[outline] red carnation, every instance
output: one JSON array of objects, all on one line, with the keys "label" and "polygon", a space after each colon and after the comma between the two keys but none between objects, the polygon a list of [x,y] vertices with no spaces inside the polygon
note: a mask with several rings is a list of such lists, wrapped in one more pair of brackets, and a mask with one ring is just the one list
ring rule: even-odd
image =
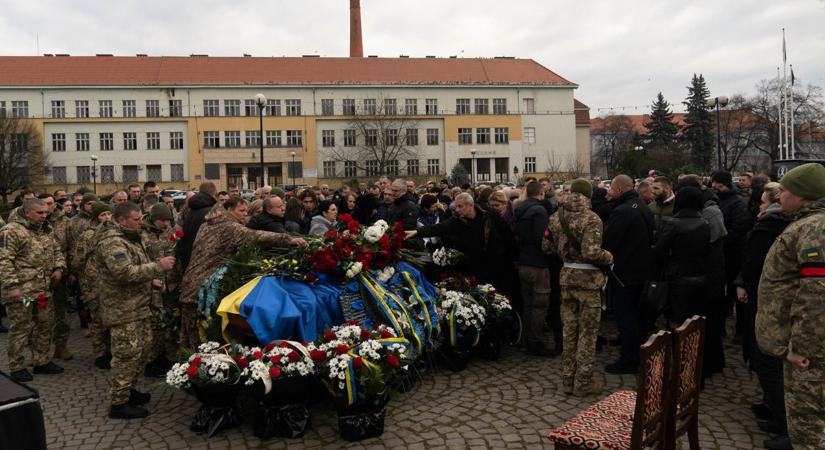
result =
[{"label": "red carnation", "polygon": [[275,348],[275,344],[274,342],[270,342],[270,343],[266,345],[264,349],[266,352],[270,352]]},{"label": "red carnation", "polygon": [[237,364],[240,359],[242,357],[238,354],[234,354],[233,353],[232,358]]},{"label": "red carnation", "polygon": [[252,353],[251,357],[255,360],[259,360],[263,357],[263,353],[260,351],[256,351]]},{"label": "red carnation", "polygon": [[242,368],[246,368],[248,366],[248,362],[246,358],[243,357],[238,360],[238,366]]},{"label": "red carnation", "polygon": [[395,222],[394,227],[394,231],[398,232],[403,234],[404,230],[404,227],[402,222],[398,221],[399,222]]},{"label": "red carnation", "polygon": [[329,342],[336,339],[337,337],[335,333],[331,331],[328,331],[324,333],[323,338],[326,342]]},{"label": "red carnation", "polygon": [[381,329],[380,332],[381,338],[392,338],[393,336],[391,332],[388,331],[390,330],[385,329]]},{"label": "red carnation", "polygon": [[47,309],[46,308],[48,304],[45,300],[40,300],[42,301],[38,301],[38,308],[41,310]]},{"label": "red carnation", "polygon": [[270,377],[275,378],[276,378],[280,377],[281,373],[281,369],[278,367],[272,367],[269,369],[269,373]]},{"label": "red carnation", "polygon": [[353,367],[356,369],[363,367],[364,363],[363,359],[359,357],[355,357],[357,358],[353,358],[352,363],[353,361]]},{"label": "red carnation", "polygon": [[544,234],[544,238],[548,238],[548,240],[551,236],[551,232],[547,229],[545,229]]},{"label": "red carnation", "polygon": [[175,237],[179,239],[183,238],[185,235],[184,231],[181,229],[177,229],[175,232]]},{"label": "red carnation", "polygon": [[349,325],[352,326],[359,326],[361,321],[353,319],[346,323]]},{"label": "red carnation", "polygon": [[280,364],[281,362],[282,356],[280,355],[275,355],[270,358],[270,359],[273,364]]},{"label": "red carnation", "polygon": [[349,347],[345,345],[340,345],[336,347],[336,353],[339,355],[347,353],[349,351]]},{"label": "red carnation", "polygon": [[41,292],[36,295],[36,299],[38,302],[42,302],[46,301],[46,296],[45,294]]},{"label": "red carnation", "polygon": [[362,339],[367,340],[372,338],[372,336],[369,330],[363,329],[362,328],[360,335]]},{"label": "red carnation", "polygon": [[347,230],[352,234],[358,234],[360,231],[360,226],[358,222],[353,220],[354,221],[351,221],[347,222]]},{"label": "red carnation", "polygon": [[280,348],[288,348],[289,346],[289,344],[285,341],[281,341],[279,345]]},{"label": "red carnation", "polygon": [[398,357],[394,355],[390,354],[391,355],[387,355],[387,361],[390,366],[396,368],[399,366],[400,361]]},{"label": "red carnation", "polygon": [[287,355],[290,362],[296,362],[300,359],[300,355],[297,352],[293,351]]},{"label": "red carnation", "polygon": [[172,233],[169,237],[169,239],[171,242],[175,242],[177,240],[175,235],[173,234]]},{"label": "red carnation", "polygon": [[201,358],[196,356],[196,357],[191,360],[190,365],[194,366],[198,366],[200,365],[202,361]]},{"label": "red carnation", "polygon": [[327,238],[333,238],[333,239],[338,237],[338,233],[335,231],[331,230],[324,233],[324,237]]},{"label": "red carnation", "polygon": [[186,374],[191,378],[196,378],[198,374],[198,370],[199,370],[197,366],[189,366],[186,370]]},{"label": "red carnation", "polygon": [[383,251],[389,251],[390,247],[390,242],[389,238],[385,233],[380,239],[378,242],[380,247]]},{"label": "red carnation", "polygon": [[316,361],[324,361],[326,358],[326,354],[324,351],[318,350],[311,350],[310,353],[310,358]]}]

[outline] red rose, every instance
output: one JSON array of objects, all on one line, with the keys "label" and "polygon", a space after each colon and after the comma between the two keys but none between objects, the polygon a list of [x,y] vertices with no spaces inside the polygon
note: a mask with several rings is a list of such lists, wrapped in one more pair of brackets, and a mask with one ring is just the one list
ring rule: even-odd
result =
[{"label": "red rose", "polygon": [[281,369],[278,367],[272,367],[269,369],[269,373],[270,377],[275,378],[276,378],[280,377],[281,373]]},{"label": "red rose", "polygon": [[345,345],[338,345],[336,349],[336,353],[339,355],[347,353],[349,351],[349,347]]},{"label": "red rose", "polygon": [[398,232],[403,234],[404,230],[404,227],[402,222],[398,221],[399,222],[395,222],[394,227],[394,231]]},{"label": "red rose", "polygon": [[358,234],[360,231],[360,226],[358,222],[353,220],[354,221],[347,222],[347,230],[352,234]]},{"label": "red rose", "polygon": [[324,333],[323,337],[326,342],[329,342],[336,339],[337,337],[335,333],[331,331],[328,331]]},{"label": "red rose", "polygon": [[242,357],[238,354],[234,354],[233,353],[232,358],[237,364],[240,359]]},{"label": "red rose", "polygon": [[389,251],[390,247],[390,242],[389,238],[385,233],[380,239],[378,242],[380,247],[383,251]]},{"label": "red rose", "polygon": [[324,351],[316,350],[311,350],[310,353],[310,358],[316,361],[324,361],[326,358],[326,354]]},{"label": "red rose", "polygon": [[398,367],[400,362],[398,357],[394,355],[390,354],[391,355],[387,355],[387,361],[390,366],[396,368]]},{"label": "red rose", "polygon": [[44,293],[41,292],[36,295],[36,299],[38,302],[42,302],[46,301],[46,297]]},{"label": "red rose", "polygon": [[280,364],[281,362],[282,356],[280,355],[275,355],[270,358],[270,359],[273,364]]},{"label": "red rose", "polygon": [[269,352],[271,352],[275,347],[275,343],[273,342],[271,342],[265,346],[264,351]]},{"label": "red rose", "polygon": [[43,301],[38,301],[38,308],[41,310],[47,309],[46,308],[48,304],[45,300],[41,300]]},{"label": "red rose", "polygon": [[191,360],[190,365],[194,366],[198,366],[200,365],[202,361],[200,357],[197,356]]},{"label": "red rose", "polygon": [[243,357],[238,360],[238,366],[242,368],[246,368],[248,365],[248,360],[245,358]]},{"label": "red rose", "polygon": [[337,218],[339,222],[345,223],[349,223],[355,220],[353,218],[350,214],[339,214]]},{"label": "red rose", "polygon": [[198,370],[199,370],[197,366],[192,366],[190,365],[186,370],[186,374],[191,378],[195,378],[198,374]]},{"label": "red rose", "polygon": [[544,234],[544,238],[550,238],[551,234],[551,232],[547,229],[545,229]]},{"label": "red rose", "polygon": [[300,359],[300,355],[297,352],[293,351],[287,355],[287,356],[290,362],[296,362]]},{"label": "red rose", "polygon": [[332,231],[332,230],[324,233],[324,237],[327,238],[333,238],[333,239],[338,237],[338,233],[336,231]]},{"label": "red rose", "polygon": [[355,357],[357,358],[353,358],[352,363],[353,361],[353,367],[356,369],[363,367],[364,363],[363,359],[359,357]]},{"label": "red rose", "polygon": [[259,360],[263,357],[263,353],[260,351],[256,351],[252,353],[251,357],[255,360]]},{"label": "red rose", "polygon": [[179,239],[183,238],[185,235],[184,231],[181,229],[177,229],[175,232],[175,237]]},{"label": "red rose", "polygon": [[169,240],[172,242],[175,242],[177,240],[174,234],[173,234],[169,236]]},{"label": "red rose", "polygon": [[372,338],[372,335],[369,330],[363,329],[362,328],[360,335],[362,339],[367,340]]},{"label": "red rose", "polygon": [[359,326],[361,321],[353,319],[355,320],[349,320],[351,321],[347,322],[347,325],[354,326]]},{"label": "red rose", "polygon": [[394,337],[390,331],[386,329],[382,329],[381,331],[380,329],[380,336],[385,339]]},{"label": "red rose", "polygon": [[280,348],[288,348],[289,346],[289,344],[285,341],[281,341],[279,345]]}]

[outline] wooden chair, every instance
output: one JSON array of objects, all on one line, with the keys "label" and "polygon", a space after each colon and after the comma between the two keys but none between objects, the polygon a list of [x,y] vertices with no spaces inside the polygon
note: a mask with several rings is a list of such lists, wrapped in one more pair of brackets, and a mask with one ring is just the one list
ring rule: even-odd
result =
[{"label": "wooden chair", "polygon": [[670,418],[668,422],[668,441],[670,449],[675,449],[677,438],[687,433],[691,450],[699,450],[698,429],[698,422],[699,400],[702,372],[702,354],[705,336],[705,330],[706,318],[697,315],[686,320],[673,334],[673,367],[671,373],[670,389],[674,396],[670,404]]},{"label": "wooden chair", "polygon": [[617,391],[580,413],[560,427],[550,431],[548,438],[554,442],[556,450],[569,449],[602,449],[606,450],[629,449],[635,450],[648,449],[666,450],[666,423],[669,399],[669,387],[671,364],[672,340],[669,332],[660,331],[650,337],[641,347],[641,362],[636,391]]}]

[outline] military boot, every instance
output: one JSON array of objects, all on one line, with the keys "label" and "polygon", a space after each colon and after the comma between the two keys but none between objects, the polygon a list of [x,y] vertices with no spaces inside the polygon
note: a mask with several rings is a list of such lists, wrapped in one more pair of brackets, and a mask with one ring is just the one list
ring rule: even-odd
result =
[{"label": "military boot", "polygon": [[36,374],[60,374],[64,372],[64,369],[53,362],[49,361],[48,363],[41,365],[34,366],[33,371]]},{"label": "military boot", "polygon": [[145,405],[149,402],[151,398],[151,394],[142,392],[132,389],[129,397],[128,404],[135,406]]},{"label": "military boot", "polygon": [[11,372],[10,377],[15,381],[19,383],[25,382],[29,382],[33,380],[32,374],[26,369],[22,369],[20,370]]},{"label": "military boot", "polygon": [[604,387],[603,383],[594,381],[587,385],[583,387],[578,387],[574,390],[573,394],[579,397],[583,397],[591,395],[597,395],[601,393]]},{"label": "military boot", "polygon": [[111,369],[111,355],[107,353],[107,354],[103,355],[96,358],[94,363],[97,368],[101,369],[105,369],[103,370]]},{"label": "military boot", "polygon": [[149,413],[146,409],[140,406],[132,405],[127,403],[111,406],[109,417],[116,419],[134,419],[147,417]]},{"label": "military boot", "polygon": [[67,346],[64,342],[63,344],[56,345],[54,353],[54,358],[62,360],[70,360],[73,358],[73,354],[68,350]]}]

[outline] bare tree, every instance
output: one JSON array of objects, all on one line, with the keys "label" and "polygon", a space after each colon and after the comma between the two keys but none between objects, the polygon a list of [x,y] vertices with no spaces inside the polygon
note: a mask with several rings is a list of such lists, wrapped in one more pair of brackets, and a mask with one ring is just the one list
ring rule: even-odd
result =
[{"label": "bare tree", "polygon": [[587,168],[584,165],[578,158],[576,155],[568,155],[566,163],[566,168],[569,175],[570,179],[575,179],[584,177],[588,172]]},{"label": "bare tree", "polygon": [[591,173],[601,173],[608,176],[615,176],[623,152],[633,148],[636,135],[632,119],[625,115],[611,115],[603,118],[601,127],[592,132],[592,146],[594,153],[591,164]]},{"label": "bare tree", "polygon": [[33,123],[27,119],[0,116],[0,194],[6,204],[9,195],[24,187],[42,183],[47,169],[47,158],[42,148],[40,136]]}]

